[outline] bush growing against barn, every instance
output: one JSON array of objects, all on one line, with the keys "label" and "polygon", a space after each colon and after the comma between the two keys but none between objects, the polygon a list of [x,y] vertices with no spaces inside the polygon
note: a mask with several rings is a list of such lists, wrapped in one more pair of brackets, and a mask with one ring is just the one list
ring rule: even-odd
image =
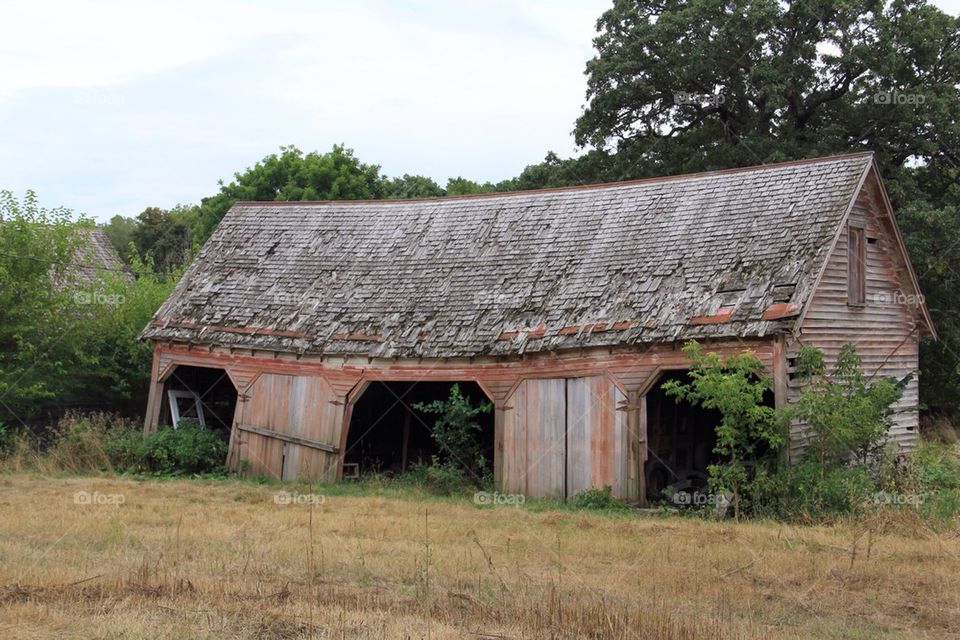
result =
[{"label": "bush growing against barn", "polygon": [[[705,353],[695,341],[684,347],[691,363],[688,382],[669,381],[663,385],[670,396],[718,410],[722,415],[715,452],[723,462],[709,466],[711,491],[732,493],[735,514],[795,520],[816,521],[855,515],[885,507],[915,507],[927,517],[948,522],[960,514],[960,465],[954,445],[924,445],[910,454],[896,454],[887,438],[897,403],[910,379],[870,379],[864,372],[854,344],[844,344],[834,365],[828,372],[823,352],[806,346],[798,353],[797,370],[804,387],[796,402],[776,410],[762,403],[771,383],[757,357],[748,351],[725,359],[714,353]],[[786,442],[786,429],[791,420],[807,424],[807,447],[801,459],[792,464],[777,452]]]},{"label": "bush growing against barn", "polygon": [[778,449],[786,442],[786,429],[782,416],[764,402],[764,396],[773,388],[770,379],[765,375],[762,363],[756,355],[748,350],[725,359],[715,352],[704,353],[697,341],[689,341],[683,349],[690,361],[689,382],[671,380],[662,385],[668,396],[702,407],[719,411],[722,417],[716,428],[717,439],[714,451],[722,461],[708,466],[710,489],[717,494],[730,493],[735,517],[739,518],[742,512],[756,507],[776,468]]},{"label": "bush growing against barn", "polygon": [[437,416],[432,426],[431,435],[439,450],[441,455],[433,459],[432,466],[443,466],[451,470],[457,469],[475,484],[480,484],[488,473],[488,462],[484,457],[481,442],[482,427],[477,417],[492,412],[492,403],[482,402],[475,405],[462,392],[458,384],[453,384],[447,398],[426,403],[416,403],[411,406],[418,411]]}]

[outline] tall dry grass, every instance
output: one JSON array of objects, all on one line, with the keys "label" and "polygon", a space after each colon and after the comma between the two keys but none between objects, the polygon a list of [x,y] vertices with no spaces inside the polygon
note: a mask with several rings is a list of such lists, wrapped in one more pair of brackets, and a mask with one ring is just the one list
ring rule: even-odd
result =
[{"label": "tall dry grass", "polygon": [[[234,481],[141,481],[103,477],[48,478],[37,474],[0,475],[0,637],[9,638],[714,638],[948,638],[960,635],[960,539],[902,523],[824,527],[796,527],[762,523],[711,522],[693,518],[603,514],[504,507],[479,509],[467,499],[308,494],[320,490],[303,485],[272,487]],[[275,501],[279,489],[325,497],[299,500]],[[75,495],[87,496],[89,504],[76,504]]]},{"label": "tall dry grass", "polygon": [[0,472],[11,472],[36,471],[44,473],[93,473],[101,471],[114,471],[106,445],[108,434],[135,428],[134,424],[119,415],[103,412],[81,413],[68,411],[55,425],[43,432],[33,432],[22,429],[10,435],[9,454],[0,458]]}]

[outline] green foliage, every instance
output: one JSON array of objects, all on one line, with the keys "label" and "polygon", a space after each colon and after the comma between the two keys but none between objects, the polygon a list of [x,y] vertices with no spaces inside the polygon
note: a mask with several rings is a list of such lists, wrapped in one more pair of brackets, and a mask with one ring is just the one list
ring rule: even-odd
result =
[{"label": "green foliage", "polygon": [[446,195],[445,190],[438,185],[435,181],[430,178],[423,176],[406,174],[401,177],[397,177],[387,182],[385,197],[397,199],[412,198],[437,197]]},{"label": "green foliage", "polygon": [[410,471],[404,474],[403,479],[410,482],[431,494],[443,496],[448,496],[462,494],[474,486],[467,477],[463,467],[455,462],[442,461],[434,455],[430,463],[414,464]]},{"label": "green foliage", "polygon": [[[957,171],[934,172],[930,167],[918,172],[924,191],[934,196],[931,202],[924,201],[919,194],[897,210],[897,217],[914,267],[938,334],[938,341],[927,337],[921,342],[920,359],[923,378],[920,388],[920,401],[922,407],[960,417],[960,362],[956,354],[960,354],[960,314],[956,310],[956,293],[960,288],[960,252],[956,251],[960,226],[960,185],[956,181]],[[945,178],[954,178],[952,183],[943,188],[936,182]]]},{"label": "green foliage", "polygon": [[553,159],[526,169],[517,188],[637,178],[726,168],[855,151],[873,150],[893,203],[941,341],[925,339],[921,346],[922,404],[960,416],[960,316],[954,310],[960,270],[960,188],[957,152],[960,147],[960,21],[923,0],[856,0],[847,3],[750,1],[733,5],[712,0],[617,1],[597,20],[596,55],[587,65],[588,103],[574,128],[578,144],[592,146],[593,158]]},{"label": "green foliage", "polygon": [[612,495],[612,488],[609,486],[601,488],[591,488],[576,493],[568,499],[568,506],[575,509],[589,510],[628,511],[632,509],[628,504]]},{"label": "green foliage", "polygon": [[282,200],[286,201],[383,198],[387,193],[387,187],[378,166],[365,164],[355,157],[352,150],[336,144],[331,151],[322,154],[315,152],[305,153],[293,146],[281,147],[280,154],[271,154],[243,172],[235,173],[233,182],[221,183],[219,194],[202,199],[197,220],[192,231],[194,244],[199,247],[206,241],[233,203],[239,200],[266,201]]},{"label": "green foliage", "polygon": [[[132,456],[136,461],[133,469],[163,475],[197,474],[223,471],[227,450],[227,443],[215,432],[195,423],[183,420],[177,428],[163,427],[152,433],[145,436],[133,446]],[[134,438],[128,435],[121,438],[114,450],[121,456],[131,455],[130,444]]]},{"label": "green foliage", "polygon": [[899,381],[883,378],[870,382],[862,370],[862,362],[852,342],[843,345],[830,375],[825,375],[823,354],[814,348],[803,347],[798,355],[797,371],[801,380],[807,383],[797,401],[785,410],[791,419],[797,419],[806,424],[812,437],[808,445],[807,455],[814,457],[823,468],[844,464],[852,458],[857,464],[868,465],[883,453],[887,432],[892,424],[893,406],[902,396],[903,390],[911,376]]},{"label": "green foliage", "polygon": [[[959,132],[957,110],[960,57],[957,47],[958,20],[921,0],[897,0],[885,5],[875,0],[829,3],[751,1],[733,5],[715,0],[618,2],[598,20],[597,55],[587,65],[589,103],[575,125],[577,143],[617,147],[617,162],[649,175],[736,166],[864,148],[876,150],[884,167],[901,167],[910,156],[927,159],[945,154],[944,144],[955,147]],[[928,135],[934,125],[938,134]]]},{"label": "green foliage", "polygon": [[60,384],[77,361],[65,342],[76,314],[69,288],[76,277],[69,267],[81,239],[80,228],[67,209],[45,209],[40,206],[35,193],[28,191],[22,200],[16,199],[10,191],[1,191],[0,196],[0,403],[0,414],[9,421],[28,420],[38,412],[45,402],[57,397]]},{"label": "green foliage", "polygon": [[121,215],[114,215],[107,224],[101,224],[100,228],[111,242],[112,245],[125,263],[129,264],[133,250],[134,238],[134,232],[137,227],[138,223],[137,219],[125,217]]},{"label": "green foliage", "polygon": [[960,455],[956,446],[952,446],[935,443],[923,443],[911,454],[909,471],[920,491],[953,490],[960,490]]},{"label": "green foliage", "polygon": [[130,255],[131,269],[137,276],[115,271],[101,271],[90,275],[79,268],[89,225],[84,221],[75,221],[68,209],[44,210],[30,191],[21,204],[8,192],[0,193],[0,403],[0,413],[7,421],[32,423],[45,415],[57,416],[69,407],[99,401],[112,410],[134,412],[142,409],[148,388],[151,354],[149,345],[135,339],[174,286],[176,274],[156,275],[148,264],[140,261],[135,252]]},{"label": "green foliage", "polygon": [[474,406],[469,398],[463,395],[458,384],[453,384],[446,400],[438,400],[428,403],[414,403],[413,408],[424,413],[437,415],[431,431],[431,436],[438,446],[443,464],[455,466],[478,477],[483,473],[486,465],[483,455],[480,436],[482,432],[482,428],[476,417],[492,411],[492,404],[486,401]]},{"label": "green foliage", "polygon": [[190,261],[192,250],[191,227],[196,223],[199,213],[198,207],[178,206],[170,210],[165,210],[154,207],[148,207],[137,216],[131,235],[131,239],[139,255],[148,259],[159,274],[178,270]]},{"label": "green foliage", "polygon": [[753,491],[765,482],[777,458],[777,450],[784,444],[786,436],[785,423],[773,408],[764,403],[764,397],[771,388],[771,381],[764,373],[762,362],[752,352],[746,351],[724,359],[716,352],[704,353],[697,341],[689,341],[683,349],[690,361],[689,382],[671,380],[662,385],[667,395],[709,409],[717,410],[722,418],[716,429],[717,441],[713,451],[723,462],[708,466],[710,487],[716,493],[730,492],[735,515],[739,518],[742,509],[754,500]]},{"label": "green foliage", "polygon": [[775,496],[770,496],[778,505],[775,510],[780,517],[807,519],[806,520],[857,514],[863,511],[879,488],[875,477],[866,465],[832,463],[825,465],[811,457],[805,457],[793,467],[784,470],[785,491]]},{"label": "green foliage", "polygon": [[6,458],[10,454],[14,447],[17,434],[16,430],[0,421],[0,459]]}]

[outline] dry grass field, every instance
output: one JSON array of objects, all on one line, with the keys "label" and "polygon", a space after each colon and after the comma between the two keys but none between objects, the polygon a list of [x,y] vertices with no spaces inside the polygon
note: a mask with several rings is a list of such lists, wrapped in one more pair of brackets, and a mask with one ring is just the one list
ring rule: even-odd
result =
[{"label": "dry grass field", "polygon": [[[576,512],[562,509],[514,507],[478,508],[468,499],[436,499],[390,489],[364,494],[334,487],[321,504],[276,504],[277,487],[234,481],[141,481],[111,477],[47,477],[35,474],[0,474],[0,638],[731,638],[943,638],[960,636],[960,539],[954,534],[935,534],[919,525],[875,526],[804,527],[707,521],[676,516]],[[92,504],[76,504],[76,493],[85,491]]]}]

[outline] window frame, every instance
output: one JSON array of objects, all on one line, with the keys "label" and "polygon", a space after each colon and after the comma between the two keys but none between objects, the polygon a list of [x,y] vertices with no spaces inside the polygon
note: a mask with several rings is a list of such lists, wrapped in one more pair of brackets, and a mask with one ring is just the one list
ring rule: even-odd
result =
[{"label": "window frame", "polygon": [[848,305],[854,307],[862,307],[866,305],[866,235],[864,226],[851,223],[848,227],[848,248],[847,289]]}]

